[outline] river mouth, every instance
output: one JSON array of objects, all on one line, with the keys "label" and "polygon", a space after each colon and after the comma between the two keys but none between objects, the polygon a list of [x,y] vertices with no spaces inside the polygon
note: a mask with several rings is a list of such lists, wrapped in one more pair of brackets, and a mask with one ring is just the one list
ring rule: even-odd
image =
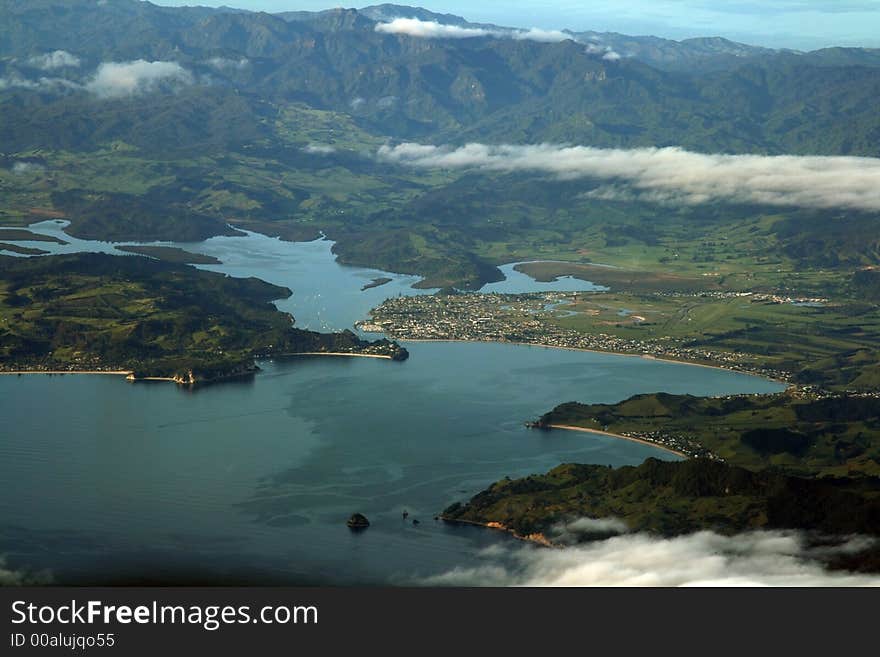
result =
[{"label": "river mouth", "polygon": [[[433,519],[448,504],[466,499],[497,479],[544,471],[563,462],[636,464],[648,457],[676,458],[656,448],[593,434],[529,431],[522,424],[562,402],[610,403],[638,393],[662,391],[703,395],[776,392],[784,386],[744,374],[643,359],[497,343],[412,343],[406,364],[366,358],[309,358],[259,363],[263,371],[254,379],[186,392],[168,384],[131,386],[118,376],[0,377],[0,398],[7,427],[0,445],[0,551],[11,570],[49,571],[55,583],[156,583],[401,584],[471,563],[482,548],[510,539],[495,532],[446,525]],[[416,278],[338,265],[327,242],[291,243],[251,234],[177,246],[220,258],[223,264],[203,267],[238,276],[252,275],[295,291],[278,306],[296,315],[298,326],[336,330],[349,327],[389,295],[425,293],[411,288]],[[368,516],[371,527],[353,534],[344,523],[356,511]],[[381,275],[393,278],[388,284],[362,291],[363,284]]]}]

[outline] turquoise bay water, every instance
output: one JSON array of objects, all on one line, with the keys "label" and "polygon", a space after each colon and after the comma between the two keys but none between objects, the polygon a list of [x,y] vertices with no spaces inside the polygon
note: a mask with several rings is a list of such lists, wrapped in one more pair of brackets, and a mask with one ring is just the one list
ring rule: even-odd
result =
[{"label": "turquoise bay water", "polygon": [[[257,233],[248,232],[246,237],[217,237],[197,243],[152,242],[142,244],[176,246],[192,252],[215,256],[223,265],[200,265],[199,268],[241,277],[253,276],[290,288],[294,295],[276,303],[279,308],[294,315],[298,328],[328,331],[352,328],[356,321],[365,317],[369,310],[387,298],[403,294],[410,295],[431,293],[435,290],[418,290],[412,287],[420,277],[391,274],[375,269],[339,266],[331,252],[333,242],[328,240],[294,243],[286,242]],[[33,232],[54,236],[69,243],[63,245],[50,242],[20,241],[15,243],[42,249],[53,254],[84,252],[102,252],[128,257],[136,257],[116,249],[114,243],[76,239],[62,230],[70,222],[58,221],[45,221],[30,225]],[[392,278],[390,283],[362,291],[363,286],[379,277]],[[0,227],[0,242],[4,232]]]},{"label": "turquoise bay water", "polygon": [[547,282],[540,282],[515,269],[517,265],[532,261],[510,263],[500,266],[500,269],[505,276],[504,280],[499,282],[486,284],[481,288],[480,292],[514,293],[552,291],[568,292],[573,291],[591,291],[606,290],[607,288],[569,276],[562,276],[553,281]]},{"label": "turquoise bay water", "polygon": [[[730,372],[636,358],[500,344],[409,343],[411,358],[406,363],[360,358],[311,357],[260,363],[264,371],[251,382],[219,385],[188,392],[168,384],[131,384],[112,376],[0,376],[0,403],[5,429],[0,444],[0,550],[11,568],[49,569],[57,582],[178,581],[293,583],[405,583],[413,578],[472,564],[479,549],[507,538],[492,531],[443,525],[432,518],[449,503],[465,499],[500,477],[526,475],[569,461],[618,465],[639,463],[647,457],[672,458],[655,448],[593,434],[527,431],[522,424],[563,401],[612,402],[640,392],[659,391],[722,394],[779,391],[776,383]],[[179,246],[219,257],[225,265],[209,267],[234,275],[254,275],[295,290],[292,298],[277,305],[295,314],[299,324],[316,328],[346,328],[386,297],[407,292],[416,279],[392,275],[393,283],[361,292],[362,284],[383,273],[335,264],[326,241],[292,244],[255,235]],[[345,527],[345,518],[359,510],[373,522],[367,531],[354,534]],[[400,517],[404,509],[421,522],[416,526]],[[103,245],[87,243],[88,250],[104,250]]]}]

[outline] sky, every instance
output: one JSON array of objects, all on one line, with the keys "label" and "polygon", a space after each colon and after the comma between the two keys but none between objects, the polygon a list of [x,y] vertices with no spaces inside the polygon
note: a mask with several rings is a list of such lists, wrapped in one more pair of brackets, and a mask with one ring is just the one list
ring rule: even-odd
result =
[{"label": "sky", "polygon": [[[410,4],[441,13],[454,13],[475,22],[489,22],[506,26],[557,29],[612,31],[628,34],[647,34],[676,39],[698,36],[721,36],[750,44],[808,50],[835,45],[880,47],[880,0],[493,0],[476,3],[471,0],[425,0],[421,2],[405,2],[398,0],[397,4]],[[176,5],[234,6],[240,8],[265,11],[316,10],[340,6],[333,0],[154,0],[157,4]],[[381,3],[367,1],[354,6]]]}]

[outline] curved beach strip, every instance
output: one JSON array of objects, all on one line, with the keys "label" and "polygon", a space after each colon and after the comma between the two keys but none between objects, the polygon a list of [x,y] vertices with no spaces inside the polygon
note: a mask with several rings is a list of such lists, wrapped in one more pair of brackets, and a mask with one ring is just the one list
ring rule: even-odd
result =
[{"label": "curved beach strip", "polygon": [[570,425],[554,424],[547,425],[549,429],[557,429],[574,431],[597,434],[614,438],[622,439],[643,444],[686,458],[691,458],[683,452],[682,452],[658,443],[643,439],[625,435],[594,429]]}]

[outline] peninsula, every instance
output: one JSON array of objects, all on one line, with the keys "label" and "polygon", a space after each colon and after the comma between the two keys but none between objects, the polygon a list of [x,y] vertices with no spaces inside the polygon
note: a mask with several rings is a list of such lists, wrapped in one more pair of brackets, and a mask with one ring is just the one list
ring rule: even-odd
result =
[{"label": "peninsula", "polygon": [[30,256],[37,255],[44,255],[49,253],[48,251],[41,249],[14,244],[0,242],[0,251],[6,251],[17,254]]},{"label": "peninsula", "polygon": [[212,256],[201,254],[193,253],[177,247],[144,245],[121,245],[114,247],[119,251],[156,258],[162,261],[185,264],[200,264],[211,265],[222,264],[220,260]]},{"label": "peninsula", "polygon": [[294,328],[292,316],[277,309],[271,301],[289,296],[291,291],[254,278],[240,279],[144,257],[126,257],[103,254],[77,254],[32,258],[0,257],[0,372],[124,372],[131,380],[158,379],[191,385],[254,374],[258,370],[254,359],[299,354],[369,355],[404,360],[407,350],[388,340],[364,341],[350,331],[326,334]]},{"label": "peninsula", "polygon": [[363,291],[384,285],[392,281],[392,279],[388,277],[376,277],[366,284],[362,286],[361,290]]},{"label": "peninsula", "polygon": [[659,393],[637,395],[615,404],[587,404],[572,402],[561,404],[530,425],[544,429],[565,428],[607,432],[677,450],[691,457],[701,457],[724,461],[754,470],[772,468],[799,476],[851,476],[858,474],[880,478],[880,392],[820,395],[786,392],[772,395],[705,397]]},{"label": "peninsula", "polygon": [[[806,394],[792,390],[778,394],[710,398],[660,393],[637,395],[616,404],[564,403],[527,425],[540,430],[573,429],[621,437],[675,450],[693,458],[677,461],[647,460],[638,467],[613,468],[602,465],[563,464],[548,472],[514,480],[504,478],[465,503],[454,503],[442,513],[443,520],[506,530],[518,537],[550,545],[593,540],[614,532],[644,531],[671,536],[703,530],[731,533],[760,529],[802,529],[825,535],[880,535],[880,400],[878,393]],[[842,568],[880,571],[880,549],[876,542],[836,565]]]},{"label": "peninsula", "polygon": [[[757,472],[718,461],[703,459],[669,462],[650,458],[640,465],[614,468],[603,465],[563,464],[544,474],[498,481],[466,503],[454,503],[440,515],[446,522],[474,524],[501,529],[541,543],[565,545],[630,531],[644,531],[672,537],[706,529],[726,534],[761,529],[804,529],[827,535],[880,534],[880,482],[876,478],[846,479],[839,478],[809,479],[767,470]],[[877,569],[879,552],[875,543],[859,555],[856,565]]]}]

